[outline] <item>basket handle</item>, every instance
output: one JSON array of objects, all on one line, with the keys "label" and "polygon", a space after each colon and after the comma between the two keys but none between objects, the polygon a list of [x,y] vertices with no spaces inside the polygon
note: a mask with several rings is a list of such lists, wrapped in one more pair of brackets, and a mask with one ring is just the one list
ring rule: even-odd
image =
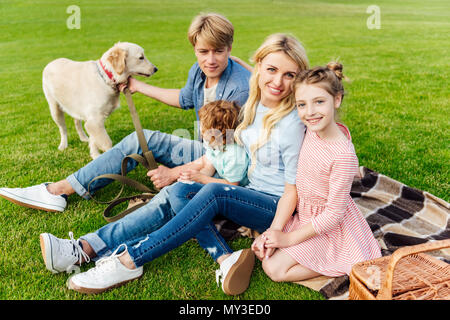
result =
[{"label": "basket handle", "polygon": [[424,252],[438,250],[444,248],[450,247],[450,238],[445,240],[435,241],[412,246],[407,246],[396,250],[392,255],[388,264],[384,280],[380,290],[377,296],[377,300],[392,300],[392,284],[394,269],[398,262],[403,258],[409,255]]}]

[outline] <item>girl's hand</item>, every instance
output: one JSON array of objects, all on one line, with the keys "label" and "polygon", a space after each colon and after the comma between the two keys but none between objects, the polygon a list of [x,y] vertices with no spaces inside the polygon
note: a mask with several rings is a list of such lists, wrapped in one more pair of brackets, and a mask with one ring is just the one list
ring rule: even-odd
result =
[{"label": "girl's hand", "polygon": [[262,234],[265,238],[265,247],[268,248],[282,248],[291,246],[293,244],[291,240],[290,233],[285,233],[281,231],[277,230],[273,230],[269,229]]}]

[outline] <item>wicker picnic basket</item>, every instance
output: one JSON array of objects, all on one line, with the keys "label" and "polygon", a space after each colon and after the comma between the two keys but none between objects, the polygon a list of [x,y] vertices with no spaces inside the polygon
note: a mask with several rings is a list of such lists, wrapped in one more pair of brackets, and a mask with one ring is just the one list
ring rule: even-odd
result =
[{"label": "wicker picnic basket", "polygon": [[424,252],[437,250],[450,247],[450,239],[430,242],[418,245],[403,247],[395,251],[392,255],[379,258],[358,263],[353,266],[350,276],[349,299],[352,300],[450,300],[450,264],[423,253]]}]

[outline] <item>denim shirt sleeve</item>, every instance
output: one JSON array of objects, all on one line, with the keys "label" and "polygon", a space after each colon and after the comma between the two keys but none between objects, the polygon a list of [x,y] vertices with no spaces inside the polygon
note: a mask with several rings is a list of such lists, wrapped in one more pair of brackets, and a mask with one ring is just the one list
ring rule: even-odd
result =
[{"label": "denim shirt sleeve", "polygon": [[223,83],[220,83],[221,87],[218,87],[217,96],[217,100],[224,99],[222,100],[232,101],[236,102],[239,106],[243,106],[247,100],[249,92],[249,81],[251,74],[249,71],[237,63],[230,59],[229,60],[229,64],[227,68],[224,73]]},{"label": "denim shirt sleeve", "polygon": [[241,107],[244,105],[248,98],[249,92],[248,88],[245,89],[247,90],[241,90],[236,93],[232,99],[229,100],[234,101]]},{"label": "denim shirt sleeve", "polygon": [[179,103],[181,108],[184,109],[190,109],[194,108],[194,86],[196,77],[200,75],[199,74],[198,72],[199,68],[198,63],[195,63],[191,68],[188,74],[187,82],[186,83],[184,87],[180,90],[179,99]]}]

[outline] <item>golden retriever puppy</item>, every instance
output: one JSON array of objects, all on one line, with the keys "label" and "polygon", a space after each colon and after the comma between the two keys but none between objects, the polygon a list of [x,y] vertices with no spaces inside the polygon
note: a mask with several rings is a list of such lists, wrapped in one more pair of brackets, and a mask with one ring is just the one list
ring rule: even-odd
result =
[{"label": "golden retriever puppy", "polygon": [[[61,138],[58,150],[64,150],[68,144],[64,112],[74,118],[76,129],[81,141],[89,142],[90,156],[94,159],[100,155],[99,149],[105,152],[112,147],[112,142],[105,129],[104,124],[105,119],[119,106],[119,94],[118,85],[127,82],[128,77],[135,75],[150,76],[156,72],[157,68],[145,57],[143,48],[135,44],[126,42],[119,42],[103,54],[99,60],[79,62],[63,58],[57,59],[49,63],[43,70],[43,90],[49,105],[52,118],[59,127]],[[85,122],[84,126],[88,136],[84,132],[81,121]]]}]

